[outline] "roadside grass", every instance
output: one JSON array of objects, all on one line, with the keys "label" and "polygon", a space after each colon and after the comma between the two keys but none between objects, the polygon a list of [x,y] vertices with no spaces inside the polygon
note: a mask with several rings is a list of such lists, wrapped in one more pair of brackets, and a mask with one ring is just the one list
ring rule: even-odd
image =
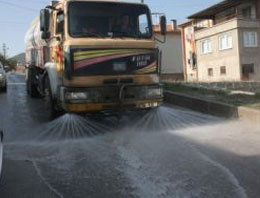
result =
[{"label": "roadside grass", "polygon": [[236,94],[232,95],[230,91],[224,90],[212,90],[201,87],[196,87],[188,86],[184,84],[180,83],[165,83],[164,85],[164,89],[170,91],[172,91],[178,93],[187,95],[192,97],[196,97],[201,99],[205,99],[211,101],[219,102],[237,106],[243,106],[255,109],[259,109],[260,111],[260,93],[256,93],[256,95]]}]

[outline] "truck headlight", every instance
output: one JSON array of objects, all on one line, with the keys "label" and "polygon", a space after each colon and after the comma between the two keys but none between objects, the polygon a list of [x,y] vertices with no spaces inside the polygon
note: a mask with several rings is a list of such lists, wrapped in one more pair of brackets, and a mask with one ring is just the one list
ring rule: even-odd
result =
[{"label": "truck headlight", "polygon": [[89,94],[85,92],[67,92],[65,95],[65,99],[68,100],[87,100],[89,98]]},{"label": "truck headlight", "polygon": [[0,75],[1,79],[3,76],[3,74],[1,72]]}]

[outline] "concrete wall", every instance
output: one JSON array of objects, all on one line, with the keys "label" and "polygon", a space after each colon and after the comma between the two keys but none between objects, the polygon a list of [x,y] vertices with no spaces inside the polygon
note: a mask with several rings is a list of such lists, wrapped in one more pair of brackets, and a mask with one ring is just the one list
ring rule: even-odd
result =
[{"label": "concrete wall", "polygon": [[164,74],[168,76],[171,75],[176,76],[176,73],[178,76],[181,75],[183,76],[183,63],[182,54],[181,33],[179,32],[171,32],[167,34],[166,43],[160,44],[162,43],[158,43],[157,45],[159,48],[161,52],[162,57],[161,58],[162,70],[162,74]]}]

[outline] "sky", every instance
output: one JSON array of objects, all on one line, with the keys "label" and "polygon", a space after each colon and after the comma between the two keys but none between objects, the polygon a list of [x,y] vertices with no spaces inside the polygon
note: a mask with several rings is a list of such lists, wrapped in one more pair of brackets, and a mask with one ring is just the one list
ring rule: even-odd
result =
[{"label": "sky", "polygon": [[[40,9],[44,8],[50,1],[46,0],[0,0],[0,51],[2,54],[2,46],[4,42],[8,48],[7,55],[10,57],[20,53],[24,52],[24,38],[27,30],[31,22],[39,13]],[[203,0],[199,1],[191,0],[144,0],[146,4],[148,4],[152,12],[156,12],[165,13],[169,22],[172,19],[177,19],[178,23],[184,22],[187,17],[192,14],[216,3],[220,2],[220,0]],[[130,1],[139,1],[137,0],[127,0]]]}]

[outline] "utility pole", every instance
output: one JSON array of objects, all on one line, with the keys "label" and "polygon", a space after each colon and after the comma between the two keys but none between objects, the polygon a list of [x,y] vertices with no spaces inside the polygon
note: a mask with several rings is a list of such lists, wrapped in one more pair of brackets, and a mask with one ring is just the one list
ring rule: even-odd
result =
[{"label": "utility pole", "polygon": [[6,65],[7,55],[7,51],[8,49],[5,43],[3,43],[2,49],[3,51],[4,63],[2,64]]}]

